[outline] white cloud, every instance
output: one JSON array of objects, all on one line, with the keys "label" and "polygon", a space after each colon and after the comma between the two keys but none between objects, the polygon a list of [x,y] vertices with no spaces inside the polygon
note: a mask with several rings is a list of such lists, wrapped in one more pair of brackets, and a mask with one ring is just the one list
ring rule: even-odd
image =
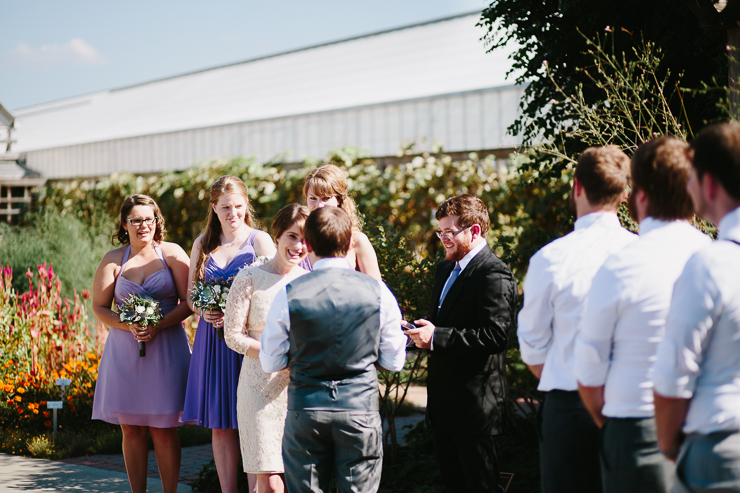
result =
[{"label": "white cloud", "polygon": [[48,69],[63,66],[88,65],[99,65],[107,60],[93,47],[80,38],[75,38],[64,44],[50,44],[35,48],[21,42],[14,48],[2,53],[2,61],[9,65],[27,68]]}]

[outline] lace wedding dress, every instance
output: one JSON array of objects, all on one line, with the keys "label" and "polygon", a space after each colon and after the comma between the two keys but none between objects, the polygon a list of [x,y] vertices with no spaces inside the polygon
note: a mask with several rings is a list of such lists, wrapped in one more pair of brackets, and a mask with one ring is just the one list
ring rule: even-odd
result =
[{"label": "lace wedding dress", "polygon": [[[244,356],[237,391],[237,417],[244,471],[250,473],[284,473],[282,457],[282,441],[287,409],[287,388],[289,381],[289,373],[287,369],[271,374],[264,373],[258,359]],[[228,346],[235,351],[245,355],[251,341],[258,341],[264,328],[268,311],[277,292],[291,281],[305,273],[302,269],[284,276],[268,272],[260,267],[244,268],[233,281],[226,306],[224,335]]]}]

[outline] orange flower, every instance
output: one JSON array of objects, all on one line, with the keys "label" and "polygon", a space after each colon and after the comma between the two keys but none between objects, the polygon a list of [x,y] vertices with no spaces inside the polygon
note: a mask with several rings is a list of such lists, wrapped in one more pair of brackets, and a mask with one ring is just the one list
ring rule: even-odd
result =
[{"label": "orange flower", "polygon": [[5,384],[3,388],[5,392],[11,392],[15,389],[14,388],[13,386],[9,384]]},{"label": "orange flower", "polygon": [[21,396],[16,396],[15,399],[18,403],[19,402],[22,400]]},{"label": "orange flower", "polygon": [[51,421],[45,421],[44,424],[44,426],[49,427],[53,424],[52,423]]},{"label": "orange flower", "polygon": [[43,411],[43,416],[45,417],[49,417],[50,414],[49,411]]},{"label": "orange flower", "polygon": [[35,414],[39,414],[39,411],[36,409],[34,409],[33,412]]},{"label": "orange flower", "polygon": [[21,394],[25,393],[26,391],[27,390],[23,387],[18,387],[17,392]]},{"label": "orange flower", "polygon": [[89,352],[85,354],[88,359],[95,360],[97,359],[97,356],[93,353]]}]

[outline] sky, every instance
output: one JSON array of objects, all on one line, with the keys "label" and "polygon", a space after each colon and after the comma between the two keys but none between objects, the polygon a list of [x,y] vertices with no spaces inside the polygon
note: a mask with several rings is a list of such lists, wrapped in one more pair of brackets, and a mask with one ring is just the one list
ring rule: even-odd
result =
[{"label": "sky", "polygon": [[12,0],[3,3],[0,13],[2,20],[0,31],[0,102],[10,110],[102,90],[116,88],[327,42],[482,9],[489,4],[490,0],[213,0],[207,2],[190,0],[131,0],[114,2],[109,0]]}]

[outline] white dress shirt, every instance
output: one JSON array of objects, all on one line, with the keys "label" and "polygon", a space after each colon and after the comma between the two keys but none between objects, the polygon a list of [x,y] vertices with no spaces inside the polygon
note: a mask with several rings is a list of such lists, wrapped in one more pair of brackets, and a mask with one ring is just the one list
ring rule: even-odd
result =
[{"label": "white dress shirt", "polygon": [[[261,335],[261,346],[259,357],[262,368],[266,373],[272,373],[286,367],[288,363],[290,321],[288,300],[286,288],[282,288],[275,297],[267,316],[265,329]],[[386,369],[397,372],[403,369],[406,355],[405,351],[407,338],[403,332],[400,324],[402,317],[400,309],[394,296],[383,281],[378,281],[380,288],[380,339],[378,364]],[[322,258],[312,265],[314,271],[331,268],[341,268],[350,269],[349,265],[345,258]]]},{"label": "white dress shirt", "polygon": [[[719,431],[740,431],[740,246],[730,241],[717,241],[700,251],[691,258],[675,285],[672,301],[666,324],[666,335],[659,346],[654,371],[655,389],[661,396],[692,399],[683,429],[685,433],[707,434]],[[740,207],[724,216],[718,226],[719,232],[718,239],[740,241]]]},{"label": "white dress shirt", "polygon": [[685,221],[662,221],[649,217],[640,222],[640,238],[607,259],[594,278],[591,289],[586,298],[575,345],[575,365],[577,378],[582,385],[592,387],[605,386],[602,414],[607,417],[638,418],[654,416],[652,370],[658,344],[664,335],[666,318],[670,304],[674,284],[689,258],[696,252],[711,243],[710,238]]},{"label": "white dress shirt", "polygon": [[583,301],[591,286],[592,279],[607,257],[637,239],[637,236],[622,227],[616,213],[593,213],[580,217],[575,223],[575,231],[550,243],[537,252],[531,259],[524,283],[524,305],[518,316],[518,335],[522,360],[529,365],[544,364],[538,389],[542,391],[558,390],[575,391],[578,387],[574,371],[573,348],[576,331],[583,307]]}]

